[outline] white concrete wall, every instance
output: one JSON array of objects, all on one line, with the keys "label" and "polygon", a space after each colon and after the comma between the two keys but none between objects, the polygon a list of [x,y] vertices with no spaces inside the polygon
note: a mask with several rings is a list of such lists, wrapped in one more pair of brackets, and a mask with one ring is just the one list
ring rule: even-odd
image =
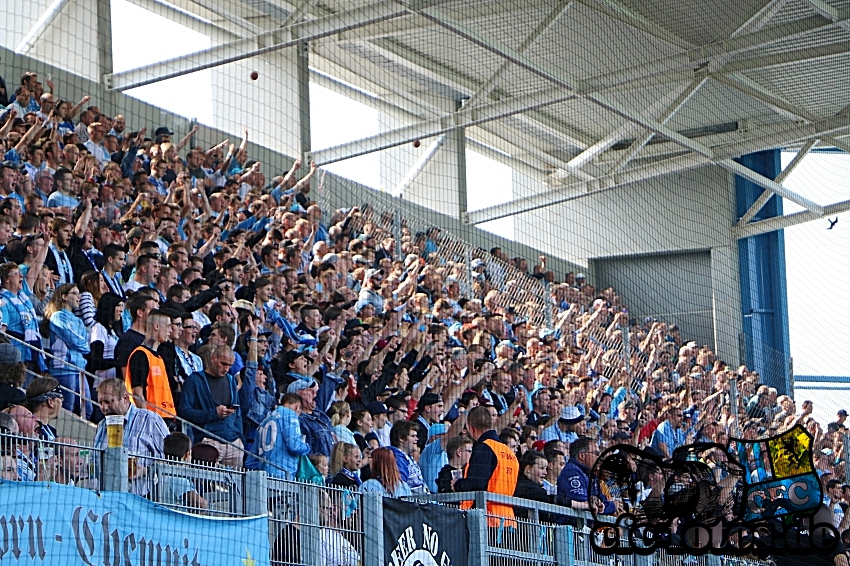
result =
[{"label": "white concrete wall", "polygon": [[[708,167],[674,175],[670,175],[621,187],[519,215],[524,232],[517,232],[517,237],[527,244],[552,254],[581,261],[591,258],[658,253],[712,248],[721,245],[729,245],[732,220],[732,186],[729,174],[718,167]],[[524,187],[517,183],[517,196],[526,191],[546,190],[546,186]]]},{"label": "white concrete wall", "polygon": [[[404,199],[455,218],[459,217],[460,207],[458,174],[459,168],[459,151],[464,150],[454,135],[447,135],[442,146],[431,159],[416,179],[404,193]],[[436,138],[423,139],[418,149],[409,144],[380,151],[380,174],[381,186],[388,192],[392,192],[428,147]],[[379,122],[381,131],[392,130],[409,124],[401,113],[379,112]]]},{"label": "white concrete wall", "polygon": [[[94,80],[99,80],[99,67],[97,41],[97,13],[96,0],[69,0],[64,6],[52,25],[48,27],[29,55],[39,60],[50,63],[77,75]],[[0,0],[0,11],[5,17],[0,29],[0,46],[15,50],[30,30],[53,2],[49,0]],[[13,90],[19,81],[19,77],[5,77],[9,90]],[[44,84],[44,77],[39,77]],[[73,29],[73,33],[66,32]]]},{"label": "white concrete wall", "polygon": [[[224,131],[241,132],[244,125],[249,128],[251,141],[288,155],[300,155],[298,112],[298,87],[295,79],[297,51],[291,48],[217,67],[212,70],[212,93],[215,127]],[[251,72],[256,70],[260,77],[255,81],[250,78]]]}]

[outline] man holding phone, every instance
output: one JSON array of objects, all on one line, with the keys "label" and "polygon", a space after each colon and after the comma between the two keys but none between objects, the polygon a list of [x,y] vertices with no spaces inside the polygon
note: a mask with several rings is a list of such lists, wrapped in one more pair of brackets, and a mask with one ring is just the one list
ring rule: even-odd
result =
[{"label": "man holding phone", "polygon": [[[210,355],[210,365],[201,372],[194,373],[185,381],[179,403],[178,415],[202,429],[194,431],[194,441],[214,446],[219,452],[218,463],[235,468],[242,468],[243,450],[244,446],[242,436],[242,418],[236,379],[227,372],[235,361],[235,354],[228,344],[214,347]],[[223,444],[216,438],[205,435],[204,431],[228,442]]]}]

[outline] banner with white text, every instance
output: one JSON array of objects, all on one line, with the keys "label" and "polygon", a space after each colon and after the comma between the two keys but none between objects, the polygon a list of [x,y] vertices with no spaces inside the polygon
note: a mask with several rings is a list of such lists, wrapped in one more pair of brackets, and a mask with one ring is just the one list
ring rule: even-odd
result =
[{"label": "banner with white text", "polygon": [[57,484],[5,482],[0,487],[0,563],[5,565],[52,566],[66,566],[70,564],[84,564],[88,566],[128,566],[135,563],[150,566],[266,566],[270,563],[267,517],[237,518],[215,518],[173,511],[132,494],[116,492],[96,492]]},{"label": "banner with white text", "polygon": [[468,566],[469,534],[465,514],[453,508],[430,504],[420,504],[385,498],[383,502],[385,565],[393,566]]}]

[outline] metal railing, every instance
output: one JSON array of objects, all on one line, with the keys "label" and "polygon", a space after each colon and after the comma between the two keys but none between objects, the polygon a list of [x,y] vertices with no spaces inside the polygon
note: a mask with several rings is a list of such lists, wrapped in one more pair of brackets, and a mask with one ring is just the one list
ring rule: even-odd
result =
[{"label": "metal railing", "polygon": [[93,447],[80,445],[70,438],[52,441],[36,437],[4,433],[0,433],[0,481],[44,481],[97,490],[101,489],[100,479],[102,475],[101,467],[103,451]]},{"label": "metal railing", "polygon": [[[213,516],[226,516],[237,517],[246,516],[244,493],[247,472],[194,462],[154,458],[147,456],[138,456],[136,461],[145,461],[144,480],[147,484],[150,499],[170,508]],[[134,456],[130,454],[129,469],[138,473],[141,466],[132,464]]]},{"label": "metal railing", "polygon": [[367,514],[364,508],[364,494],[355,491],[273,478],[267,478],[268,505],[271,552],[271,565],[311,565],[323,563],[344,564],[360,564],[364,556],[366,526],[380,530],[380,524],[374,525],[374,515]]}]

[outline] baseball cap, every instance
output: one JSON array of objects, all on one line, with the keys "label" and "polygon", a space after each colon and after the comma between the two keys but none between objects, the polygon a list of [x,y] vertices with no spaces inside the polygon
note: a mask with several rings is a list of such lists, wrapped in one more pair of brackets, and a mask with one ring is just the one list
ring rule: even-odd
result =
[{"label": "baseball cap", "polygon": [[287,387],[287,393],[296,393],[299,391],[315,387],[319,387],[316,381],[312,379],[309,381],[298,379],[293,382]]},{"label": "baseball cap", "polygon": [[232,304],[235,309],[241,309],[246,310],[252,313],[254,312],[254,305],[250,302],[244,299],[239,299]]},{"label": "baseball cap", "polygon": [[386,414],[390,414],[395,413],[395,410],[390,408],[385,404],[381,402],[371,402],[366,405],[366,408],[369,413],[373,415]]},{"label": "baseball cap", "polygon": [[420,399],[417,405],[417,411],[420,412],[428,406],[436,404],[442,402],[442,396],[432,393],[425,393]]},{"label": "baseball cap", "polygon": [[223,269],[226,270],[234,268],[237,266],[243,266],[247,265],[248,261],[240,261],[235,258],[230,258],[223,263]]},{"label": "baseball cap", "polygon": [[174,132],[169,129],[169,128],[165,126],[161,126],[156,129],[154,133],[155,136],[165,135],[169,135],[170,136],[174,135]]},{"label": "baseball cap", "polygon": [[382,269],[368,269],[365,273],[364,279],[366,280],[370,280],[378,275],[384,276],[384,270]]},{"label": "baseball cap", "polygon": [[449,425],[445,423],[434,423],[429,427],[428,432],[428,439],[432,438],[439,435],[446,434],[449,429]]},{"label": "baseball cap", "polygon": [[837,413],[838,416],[848,416],[848,412],[844,409],[840,409]]},{"label": "baseball cap", "polygon": [[479,259],[473,259],[470,264],[470,269],[475,270],[479,268],[484,266],[484,264],[483,260]]},{"label": "baseball cap", "polygon": [[566,424],[575,424],[583,420],[584,418],[578,408],[574,406],[569,406],[562,409],[559,419],[559,422]]},{"label": "baseball cap", "polygon": [[2,343],[0,346],[0,365],[5,365],[3,366],[18,364],[21,360],[21,354],[17,347],[9,343]]}]

